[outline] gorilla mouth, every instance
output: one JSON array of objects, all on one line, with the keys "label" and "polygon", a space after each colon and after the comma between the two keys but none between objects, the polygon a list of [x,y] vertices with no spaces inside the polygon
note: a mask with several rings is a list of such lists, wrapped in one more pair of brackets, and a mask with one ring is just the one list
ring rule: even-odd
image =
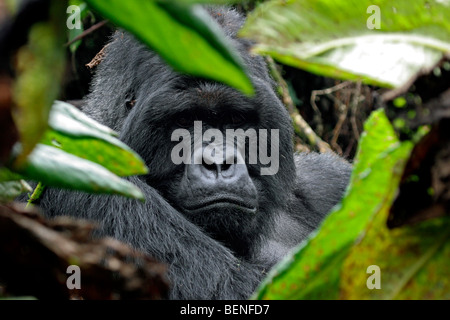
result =
[{"label": "gorilla mouth", "polygon": [[194,212],[215,209],[238,210],[254,214],[257,210],[256,206],[241,199],[235,197],[225,196],[221,196],[217,197],[213,197],[207,198],[197,202],[191,203],[187,206],[185,206],[185,209],[190,212]]}]

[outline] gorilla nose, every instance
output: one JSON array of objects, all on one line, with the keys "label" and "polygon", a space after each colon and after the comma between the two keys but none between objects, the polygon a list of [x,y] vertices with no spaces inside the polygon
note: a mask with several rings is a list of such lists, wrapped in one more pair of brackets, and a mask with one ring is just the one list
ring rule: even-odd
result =
[{"label": "gorilla nose", "polygon": [[195,164],[187,165],[187,173],[189,178],[193,181],[200,180],[204,183],[209,181],[209,183],[217,183],[217,180],[223,180],[228,183],[236,182],[240,180],[246,180],[249,178],[245,163],[239,153],[231,155],[227,155],[225,151],[223,154],[204,152],[204,149],[200,149],[193,153],[194,163]]},{"label": "gorilla nose", "polygon": [[185,176],[180,187],[180,191],[181,195],[188,193],[189,197],[179,196],[183,199],[182,204],[183,208],[191,212],[223,212],[224,208],[226,213],[236,209],[238,212],[246,212],[255,213],[258,207],[257,192],[255,185],[254,185],[244,160],[237,148],[233,148],[235,152],[231,152],[232,155],[227,156],[225,152],[222,154],[211,152],[205,148],[200,148],[193,152],[193,164],[187,164],[185,167]]},{"label": "gorilla nose", "polygon": [[225,179],[237,178],[237,175],[239,175],[239,171],[244,168],[238,168],[240,167],[244,167],[244,165],[240,165],[223,163],[213,163],[209,164],[205,162],[203,162],[200,168],[202,175],[206,176],[213,175],[218,179],[221,177]]},{"label": "gorilla nose", "polygon": [[245,164],[228,164],[224,163],[220,164],[215,163],[211,164],[204,163],[202,164],[191,164],[186,166],[186,181],[189,185],[188,189],[189,189],[191,193],[204,198],[220,195],[233,195],[244,198],[251,199],[255,198],[254,187]]}]

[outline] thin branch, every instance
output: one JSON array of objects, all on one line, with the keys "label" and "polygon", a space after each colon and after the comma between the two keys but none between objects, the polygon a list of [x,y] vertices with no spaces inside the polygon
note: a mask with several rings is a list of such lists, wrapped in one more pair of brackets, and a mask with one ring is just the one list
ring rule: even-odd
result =
[{"label": "thin branch", "polygon": [[[331,94],[335,92],[343,89],[352,83],[353,82],[347,81],[346,81],[329,88],[320,90],[313,90],[311,93],[310,103],[312,107],[315,112],[314,121],[316,122],[318,129],[317,129],[319,134],[323,134],[323,129],[324,127],[322,121],[322,115],[320,110],[316,104],[316,99],[317,101],[318,96],[323,95],[331,96],[333,98],[335,97]],[[337,104],[340,105],[340,103]]]},{"label": "thin branch", "polygon": [[308,143],[308,144],[321,152],[325,152],[332,151],[331,147],[318,136],[312,129],[309,125],[303,118],[298,111],[291,98],[286,81],[282,77],[277,67],[272,58],[267,57],[268,66],[272,76],[276,82],[278,86],[278,91],[281,96],[283,102],[289,112],[291,117],[293,121],[293,125],[295,134],[301,138],[304,138]]},{"label": "thin branch", "polygon": [[108,43],[101,49],[91,61],[88,64],[84,65],[90,69],[94,69],[93,68],[100,64],[104,57],[106,49],[110,44]]},{"label": "thin branch", "polygon": [[104,20],[94,25],[87,29],[70,41],[65,44],[66,48],[67,47],[71,45],[77,41],[80,40],[90,34],[99,29],[105,25],[110,21],[108,20]]},{"label": "thin branch", "polygon": [[356,113],[360,102],[364,100],[364,97],[361,96],[361,81],[358,81],[355,88],[353,97],[350,109],[351,109],[351,115],[350,120],[352,128],[352,130],[357,141],[359,141],[360,136],[359,134],[359,130],[356,121]]},{"label": "thin branch", "polygon": [[339,137],[342,127],[346,119],[348,111],[348,105],[344,103],[340,103],[338,108],[339,112],[339,116],[338,121],[333,131],[333,136],[330,142],[331,145],[338,150],[340,154],[342,154],[342,150],[340,146],[338,145],[337,141]]}]

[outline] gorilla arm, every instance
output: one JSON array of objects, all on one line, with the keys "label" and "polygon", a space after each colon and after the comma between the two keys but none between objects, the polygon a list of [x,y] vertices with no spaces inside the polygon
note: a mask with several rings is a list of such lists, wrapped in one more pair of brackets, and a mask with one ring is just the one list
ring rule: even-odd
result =
[{"label": "gorilla arm", "polygon": [[322,221],[335,205],[341,200],[349,181],[352,168],[351,164],[344,159],[332,153],[326,153],[322,154],[314,153],[300,153],[295,155],[295,160],[297,176],[294,189],[286,210],[280,210],[276,220],[272,235],[269,240],[260,252],[260,256],[255,259],[269,265],[273,265],[282,259],[291,249],[299,244],[305,239],[319,226]]},{"label": "gorilla arm", "polygon": [[53,189],[47,189],[40,203],[41,207],[48,216],[67,215],[97,221],[102,224],[96,236],[110,236],[129,244],[138,249],[169,265],[169,277],[172,287],[170,299],[247,299],[253,292],[263,275],[261,269],[247,262],[241,261],[237,258],[225,247],[203,233],[198,227],[191,223],[172,207],[151,187],[137,177],[127,178],[142,190],[146,196],[146,203],[117,196],[106,196],[90,195],[85,193]]}]

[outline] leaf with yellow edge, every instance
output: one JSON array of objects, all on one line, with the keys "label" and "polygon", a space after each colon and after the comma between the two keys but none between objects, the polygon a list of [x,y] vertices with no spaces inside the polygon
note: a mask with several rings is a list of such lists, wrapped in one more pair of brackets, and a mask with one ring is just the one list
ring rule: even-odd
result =
[{"label": "leaf with yellow edge", "polygon": [[[340,299],[450,299],[450,269],[448,265],[450,258],[450,219],[447,217],[429,220],[414,226],[408,226],[391,230],[386,227],[390,201],[377,213],[373,221],[367,229],[364,236],[360,242],[352,248],[343,265],[341,272]],[[369,265],[377,265],[380,269],[380,289],[369,289],[366,284],[367,279],[370,275],[365,272]]]},{"label": "leaf with yellow edge", "polygon": [[255,297],[259,299],[335,299],[339,297],[339,283],[340,271],[345,258],[352,246],[370,222],[374,214],[386,203],[391,201],[402,173],[404,165],[409,156],[413,144],[409,142],[400,143],[396,137],[391,125],[383,110],[374,111],[365,124],[365,132],[361,139],[356,162],[352,174],[350,185],[343,200],[330,214],[324,221],[317,232],[306,241],[300,245],[299,249],[273,270],[257,293]]}]

